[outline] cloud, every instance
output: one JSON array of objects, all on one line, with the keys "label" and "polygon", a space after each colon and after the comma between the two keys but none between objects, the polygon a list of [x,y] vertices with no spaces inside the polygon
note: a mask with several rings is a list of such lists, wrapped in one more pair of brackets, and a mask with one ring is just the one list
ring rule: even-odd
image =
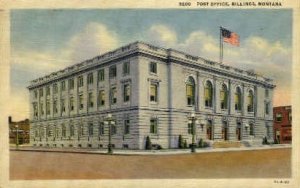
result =
[{"label": "cloud", "polygon": [[32,80],[59,70],[71,65],[96,56],[102,54],[119,46],[119,41],[117,35],[102,24],[93,22],[86,25],[86,27],[80,32],[70,37],[65,46],[55,51],[41,51],[43,50],[36,51],[29,49],[23,50],[25,49],[12,49],[11,57],[11,65],[12,63],[11,74],[12,81],[11,88],[12,94],[14,101],[11,109],[21,106],[25,109],[13,110],[13,116],[21,116],[22,112],[26,112],[23,116],[24,118],[28,118],[29,106],[26,104],[29,103],[28,98],[24,97],[29,95],[26,88]]},{"label": "cloud", "polygon": [[[292,49],[289,47],[283,46],[279,41],[271,42],[259,36],[252,36],[245,39],[241,39],[241,46],[237,47],[224,43],[223,54],[224,52],[224,64],[226,64],[246,70],[251,69],[264,76],[273,78],[276,85],[274,97],[274,106],[282,105],[286,105],[290,104],[291,81]],[[148,33],[151,33],[152,38],[148,39],[151,42],[155,41],[155,44],[163,44],[160,46],[175,48],[190,54],[200,56],[215,61],[219,62],[219,38],[218,38],[200,30],[195,31],[189,34],[187,38],[181,42],[177,40],[177,33],[167,26],[162,24],[160,25],[154,25],[149,29]]]},{"label": "cloud", "polygon": [[148,40],[152,41],[150,42],[152,43],[161,46],[174,46],[177,42],[177,35],[173,30],[166,26],[161,24],[157,24],[151,26],[147,33]]},{"label": "cloud", "polygon": [[65,53],[69,55],[70,59],[74,62],[79,62],[90,58],[114,49],[118,47],[118,39],[116,34],[108,29],[105,25],[93,22],[87,25],[82,32],[72,37],[68,43],[68,48]]}]

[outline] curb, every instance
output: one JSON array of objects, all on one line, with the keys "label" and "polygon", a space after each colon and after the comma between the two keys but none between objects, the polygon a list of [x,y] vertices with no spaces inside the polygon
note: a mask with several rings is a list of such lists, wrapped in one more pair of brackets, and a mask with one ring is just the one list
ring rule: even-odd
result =
[{"label": "curb", "polygon": [[172,155],[193,154],[209,153],[222,152],[229,152],[250,151],[260,150],[281,149],[288,149],[292,148],[291,145],[282,145],[280,146],[272,146],[252,147],[231,148],[224,148],[210,149],[212,148],[204,149],[196,149],[196,153],[191,153],[190,150],[168,151],[153,150],[148,152],[142,151],[127,151],[121,152],[117,150],[112,154],[109,154],[105,151],[96,150],[92,151],[91,150],[87,151],[82,151],[85,149],[81,149],[81,151],[71,150],[65,150],[49,149],[43,148],[39,149],[27,148],[29,149],[23,148],[18,148],[20,149],[12,148],[11,147],[10,151],[15,151],[36,152],[46,152],[67,153],[88,154],[109,155],[122,155],[126,156],[135,155]]}]

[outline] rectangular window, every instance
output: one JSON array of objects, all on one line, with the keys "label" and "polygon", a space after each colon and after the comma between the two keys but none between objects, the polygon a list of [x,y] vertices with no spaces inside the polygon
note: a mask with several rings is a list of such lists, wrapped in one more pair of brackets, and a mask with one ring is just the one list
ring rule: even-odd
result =
[{"label": "rectangular window", "polygon": [[34,117],[38,117],[38,108],[37,103],[33,103],[33,111]]},{"label": "rectangular window", "polygon": [[157,128],[158,122],[157,124],[157,119],[151,119],[150,122],[150,133],[155,134],[157,134]]},{"label": "rectangular window", "polygon": [[88,99],[89,103],[89,107],[92,108],[94,103],[93,102],[93,93],[89,93],[89,98]]},{"label": "rectangular window", "polygon": [[188,134],[192,134],[193,133],[192,124],[193,123],[188,123]]},{"label": "rectangular window", "polygon": [[46,102],[46,115],[50,115],[50,101],[48,99]]},{"label": "rectangular window", "polygon": [[269,115],[269,103],[266,103],[265,106],[265,114],[268,115]]},{"label": "rectangular window", "polygon": [[44,115],[44,109],[42,101],[40,104],[40,109],[41,115]]},{"label": "rectangular window", "polygon": [[130,101],[130,93],[131,93],[130,89],[130,85],[129,84],[125,84],[123,87],[123,96],[124,102],[126,102]]},{"label": "rectangular window", "polygon": [[74,97],[70,97],[70,111],[73,111],[74,109]]},{"label": "rectangular window", "polygon": [[53,105],[53,112],[54,114],[58,113],[57,102],[57,100],[54,100]]},{"label": "rectangular window", "polygon": [[124,120],[124,134],[130,134],[130,121],[131,120],[128,119]]},{"label": "rectangular window", "polygon": [[116,65],[112,65],[109,69],[109,77],[111,78],[115,78],[117,75],[117,69]]},{"label": "rectangular window", "polygon": [[124,62],[123,65],[123,73],[124,77],[125,75],[129,75],[130,73],[130,62]]},{"label": "rectangular window", "polygon": [[39,89],[39,96],[42,97],[43,97],[43,88]]},{"label": "rectangular window", "polygon": [[74,126],[71,124],[69,127],[70,132],[70,136],[73,137],[75,132],[74,130]]},{"label": "rectangular window", "polygon": [[104,135],[104,122],[100,122],[99,124],[99,128],[98,132],[99,136],[102,135]]},{"label": "rectangular window", "polygon": [[61,99],[61,112],[65,112],[65,99]]},{"label": "rectangular window", "polygon": [[117,102],[117,91],[115,87],[114,87],[112,88],[111,89],[111,104],[116,104]]},{"label": "rectangular window", "polygon": [[73,78],[68,80],[69,88],[71,90],[75,89],[74,88],[74,79]]},{"label": "rectangular window", "polygon": [[78,79],[78,87],[83,87],[84,83],[83,82],[83,76],[79,76]]},{"label": "rectangular window", "polygon": [[49,96],[50,94],[50,87],[48,87],[50,86],[46,87],[46,96]]},{"label": "rectangular window", "polygon": [[281,122],[282,120],[282,114],[280,113],[276,113],[275,117],[277,122]]},{"label": "rectangular window", "polygon": [[98,72],[98,82],[104,81],[105,79],[105,74],[104,69],[100,69]]},{"label": "rectangular window", "polygon": [[100,90],[99,92],[98,101],[98,105],[100,106],[104,106],[105,104],[105,94],[104,90]]},{"label": "rectangular window", "polygon": [[265,98],[268,98],[269,96],[269,90],[267,89],[265,89]]},{"label": "rectangular window", "polygon": [[149,66],[150,70],[150,74],[151,73],[157,74],[157,63],[153,62],[150,62],[150,68]]},{"label": "rectangular window", "polygon": [[116,125],[111,125],[111,134],[113,135],[117,134],[117,129]]},{"label": "rectangular window", "polygon": [[80,94],[79,97],[79,109],[82,110],[84,108],[83,95],[84,94]]},{"label": "rectangular window", "polygon": [[34,92],[34,98],[36,99],[38,97],[38,93],[36,89]]},{"label": "rectangular window", "polygon": [[153,102],[157,102],[158,101],[157,98],[158,91],[157,90],[157,86],[158,88],[157,84],[153,84],[153,82],[150,86],[150,101]]},{"label": "rectangular window", "polygon": [[88,82],[89,86],[91,84],[93,84],[93,73],[89,73],[88,76]]},{"label": "rectangular window", "polygon": [[66,89],[65,85],[65,81],[62,81],[61,84],[61,90],[64,91],[65,91],[65,87]]},{"label": "rectangular window", "polygon": [[93,136],[93,123],[89,123],[88,130],[89,136]]},{"label": "rectangular window", "polygon": [[58,89],[57,84],[54,84],[53,87],[53,92],[54,94],[58,93]]},{"label": "rectangular window", "polygon": [[288,118],[291,123],[292,120],[292,112],[289,112],[288,114]]}]

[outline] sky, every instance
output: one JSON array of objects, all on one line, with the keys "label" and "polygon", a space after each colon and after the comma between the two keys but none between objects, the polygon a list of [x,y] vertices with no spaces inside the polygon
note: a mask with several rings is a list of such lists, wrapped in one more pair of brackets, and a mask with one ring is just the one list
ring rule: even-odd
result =
[{"label": "sky", "polygon": [[240,46],[237,47],[224,43],[224,56],[223,63],[246,70],[253,70],[260,74],[273,79],[276,85],[274,96],[274,106],[291,105],[292,55],[292,11],[288,9],[250,9],[246,10],[220,9],[199,9],[195,10],[171,9],[60,9],[53,10],[47,9],[11,10],[11,83],[12,109],[11,114],[14,120],[21,120],[29,117],[29,93],[27,87],[30,81],[93,57],[135,41],[142,41],[166,48],[171,48],[183,51],[187,53],[215,61],[219,61],[219,44],[220,26],[237,33],[240,37]]}]

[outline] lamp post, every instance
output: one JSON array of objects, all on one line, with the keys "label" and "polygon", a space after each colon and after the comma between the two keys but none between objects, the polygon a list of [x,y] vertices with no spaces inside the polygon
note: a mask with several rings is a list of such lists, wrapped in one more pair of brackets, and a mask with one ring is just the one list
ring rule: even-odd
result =
[{"label": "lamp post", "polygon": [[19,144],[18,131],[19,126],[17,125],[15,125],[16,129],[16,149],[18,149]]},{"label": "lamp post", "polygon": [[111,131],[112,127],[110,126],[115,125],[115,121],[112,117],[112,114],[108,114],[104,122],[105,124],[109,126],[109,130],[108,139],[109,143],[108,144],[108,154],[112,154],[113,153],[111,141],[112,129]]},{"label": "lamp post", "polygon": [[194,153],[195,151],[196,146],[195,141],[195,136],[196,128],[195,124],[198,122],[196,117],[195,116],[195,112],[193,112],[189,115],[188,120],[189,118],[189,122],[191,125],[192,139],[191,152]]}]

